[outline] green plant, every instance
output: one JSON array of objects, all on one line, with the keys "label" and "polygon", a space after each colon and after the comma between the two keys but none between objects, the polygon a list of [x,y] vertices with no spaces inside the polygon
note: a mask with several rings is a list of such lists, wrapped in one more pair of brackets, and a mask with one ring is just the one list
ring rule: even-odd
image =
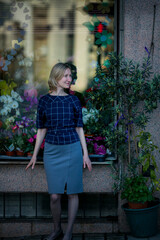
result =
[{"label": "green plant", "polygon": [[160,98],[160,75],[152,75],[151,68],[148,59],[144,60],[141,65],[133,62],[132,60],[127,60],[121,55],[116,56],[116,53],[110,53],[108,63],[108,68],[98,66],[95,77],[89,86],[91,90],[86,91],[85,95],[87,102],[87,109],[94,109],[98,112],[96,125],[94,127],[94,132],[101,136],[104,136],[111,152],[116,151],[118,156],[130,163],[134,160],[135,155],[137,151],[137,144],[135,139],[136,131],[140,131],[146,127],[146,125],[150,118],[150,113],[157,108],[157,104]]},{"label": "green plant", "polygon": [[122,199],[126,199],[129,202],[139,203],[139,202],[143,203],[147,201],[151,201],[153,200],[152,191],[147,185],[147,184],[148,179],[142,176],[144,175],[137,175],[130,177],[126,177],[123,184],[121,197]]},{"label": "green plant", "polygon": [[140,131],[136,138],[138,138],[138,142],[139,152],[138,159],[141,164],[142,164],[143,168],[143,172],[145,172],[149,171],[149,176],[153,185],[158,189],[155,190],[159,190],[160,189],[159,186],[160,185],[156,175],[156,171],[158,171],[158,168],[155,157],[155,154],[156,150],[159,154],[160,152],[160,151],[157,146],[153,143],[151,134],[148,132]]},{"label": "green plant", "polygon": [[26,147],[26,134],[24,133],[20,133],[22,134],[15,134],[13,137],[13,143],[15,147],[16,150],[25,151]]},{"label": "green plant", "polygon": [[[128,200],[130,202],[136,202],[136,203],[140,202],[145,203],[143,202],[154,200],[153,196],[154,192],[160,189],[159,186],[159,181],[156,175],[156,170],[158,170],[158,167],[155,158],[154,153],[155,155],[156,151],[160,152],[158,148],[153,142],[151,138],[151,133],[142,131],[136,136],[136,140],[138,145],[138,151],[136,157],[132,163],[131,164],[127,164],[125,168],[125,172],[121,175],[119,175],[119,170],[114,167],[115,172],[114,177],[115,180],[113,188],[114,188],[115,192],[121,191],[121,198],[124,199]],[[145,178],[145,173],[148,169],[149,175]],[[148,167],[153,166],[152,169]]]},{"label": "green plant", "polygon": [[[160,99],[160,75],[152,74],[149,59],[144,59],[141,65],[130,60],[125,59],[121,54],[117,56],[116,53],[111,53],[108,60],[102,66],[98,66],[95,77],[90,84],[89,88],[85,93],[87,104],[87,109],[93,108],[98,112],[96,125],[94,127],[94,131],[105,138],[106,144],[111,152],[113,152],[118,156],[119,160],[116,170],[115,180],[115,184],[114,188],[118,191],[122,190],[125,184],[130,184],[135,180],[132,175],[126,176],[128,169],[128,164],[133,166],[138,163],[137,167],[138,171],[136,176],[141,183],[141,187],[140,191],[149,191],[148,193],[152,193],[156,190],[159,183],[156,176],[157,167],[154,155],[154,150],[158,150],[157,148],[150,140],[151,135],[144,131],[153,111],[157,108],[157,105]],[[146,181],[142,176],[142,172],[148,170],[150,171],[150,175]],[[150,170],[148,169],[150,165],[155,166]],[[151,187],[147,189],[148,182]],[[131,196],[133,196],[131,190],[130,192]]]}]

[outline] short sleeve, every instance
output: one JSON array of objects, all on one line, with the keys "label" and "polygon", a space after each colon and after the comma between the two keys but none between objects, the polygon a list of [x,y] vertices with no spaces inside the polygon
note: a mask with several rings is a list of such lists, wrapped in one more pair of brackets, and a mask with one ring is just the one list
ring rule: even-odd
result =
[{"label": "short sleeve", "polygon": [[78,127],[83,127],[82,111],[82,107],[79,99],[77,98],[79,97],[76,97],[75,102],[75,114],[74,112],[75,116],[74,118],[75,120],[75,126]]},{"label": "short sleeve", "polygon": [[40,128],[45,128],[46,119],[45,108],[45,102],[41,99],[40,98],[38,105],[37,112],[36,125],[37,129]]}]

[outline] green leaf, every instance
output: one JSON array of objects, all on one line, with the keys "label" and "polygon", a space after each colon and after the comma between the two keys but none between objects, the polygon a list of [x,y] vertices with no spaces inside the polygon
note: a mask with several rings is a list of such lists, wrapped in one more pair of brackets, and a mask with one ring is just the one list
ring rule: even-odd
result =
[{"label": "green leaf", "polygon": [[89,31],[94,31],[94,27],[90,22],[87,22],[83,23],[84,26],[88,28]]}]

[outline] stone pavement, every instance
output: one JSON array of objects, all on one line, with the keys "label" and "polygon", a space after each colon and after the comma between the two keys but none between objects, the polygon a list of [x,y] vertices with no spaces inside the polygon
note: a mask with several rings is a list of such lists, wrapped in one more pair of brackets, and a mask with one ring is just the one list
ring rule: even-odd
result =
[{"label": "stone pavement", "polygon": [[[97,234],[93,233],[95,234],[73,234],[73,240],[126,240],[125,235],[123,234],[108,234],[110,233],[102,234]],[[33,236],[13,238],[0,238],[0,240],[43,240],[46,236],[47,235],[39,236]]]},{"label": "stone pavement", "polygon": [[[105,234],[73,234],[73,240],[160,240],[160,233],[155,236],[147,238],[137,238],[130,235],[122,234],[111,234],[107,233]],[[46,236],[47,235],[42,235],[40,236],[28,236],[20,237],[4,238],[0,238],[0,240],[43,240]]]}]

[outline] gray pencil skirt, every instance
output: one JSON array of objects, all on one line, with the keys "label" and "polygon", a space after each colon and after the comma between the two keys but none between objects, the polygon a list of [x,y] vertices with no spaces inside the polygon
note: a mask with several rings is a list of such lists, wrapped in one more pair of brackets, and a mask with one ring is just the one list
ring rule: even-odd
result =
[{"label": "gray pencil skirt", "polygon": [[74,194],[83,192],[83,180],[82,176],[83,170],[83,160],[82,149],[80,141],[74,143],[63,145],[56,145],[45,142],[43,159],[44,163],[44,166],[46,174],[48,186],[48,190],[49,194],[63,194],[66,186],[67,194]]}]

